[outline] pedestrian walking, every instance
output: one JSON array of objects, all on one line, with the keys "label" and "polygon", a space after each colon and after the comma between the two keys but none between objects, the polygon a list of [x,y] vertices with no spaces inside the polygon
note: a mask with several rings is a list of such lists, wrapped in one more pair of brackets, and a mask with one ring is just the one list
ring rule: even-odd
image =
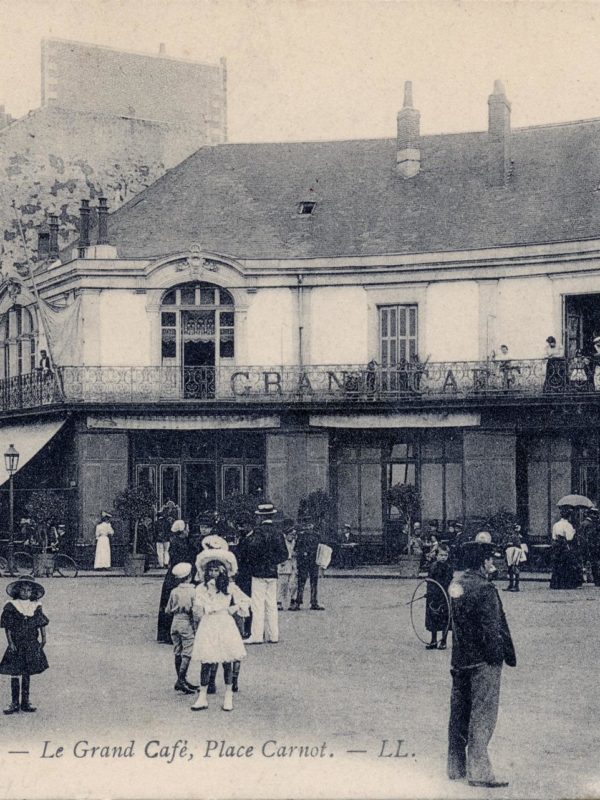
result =
[{"label": "pedestrian walking", "polygon": [[[250,536],[253,530],[253,520],[249,517],[244,517],[239,520],[237,527],[238,531],[238,541],[235,549],[238,565],[238,572],[235,577],[236,584],[247,596],[251,597],[252,585],[252,579],[249,548]],[[251,628],[252,614],[251,610],[247,617],[236,617],[240,630],[241,635],[245,639],[249,638],[251,634]]]},{"label": "pedestrian walking", "polygon": [[496,780],[487,749],[497,722],[503,662],[512,667],[516,665],[515,650],[498,592],[486,576],[493,565],[493,544],[474,542],[463,546],[464,573],[455,577],[449,587],[453,631],[451,669],[452,680],[451,703],[448,739],[448,777],[452,780],[467,778],[469,785],[492,788],[506,786],[509,782]]},{"label": "pedestrian walking", "polygon": [[49,621],[43,612],[40,601],[46,591],[41,585],[28,579],[22,579],[9,584],[5,589],[11,600],[5,604],[0,619],[0,626],[5,629],[8,645],[0,664],[0,674],[11,675],[11,703],[3,712],[8,715],[20,712],[35,712],[36,708],[30,704],[30,676],[44,672],[49,666],[44,650],[46,642],[46,627]]},{"label": "pedestrian walking", "polygon": [[101,570],[105,570],[111,568],[111,552],[110,537],[114,535],[114,530],[111,523],[112,515],[103,511],[101,514],[101,521],[96,526],[95,531],[96,545],[94,565],[94,569]]},{"label": "pedestrian walking", "polygon": [[254,514],[258,523],[248,538],[247,544],[252,580],[251,584],[252,616],[251,637],[246,640],[247,644],[277,643],[279,639],[277,597],[278,565],[289,556],[285,540],[282,534],[273,523],[277,511],[271,503],[261,503]]},{"label": "pedestrian walking", "polygon": [[169,556],[171,529],[173,524],[180,516],[179,508],[173,500],[169,498],[161,508],[158,513],[156,536],[156,549],[158,564],[159,568],[167,568],[169,565]]},{"label": "pedestrian walking", "polygon": [[571,521],[572,512],[570,507],[563,506],[559,508],[560,518],[552,527],[552,573],[549,588],[555,590],[575,589],[580,587],[582,583],[582,574],[579,562],[575,537],[576,533]]},{"label": "pedestrian walking", "polygon": [[297,577],[297,559],[295,550],[297,536],[293,520],[284,520],[284,535],[288,554],[288,558],[278,565],[278,610],[285,610],[290,609],[293,597],[296,591]]},{"label": "pedestrian walking", "polygon": [[[447,638],[449,626],[449,610],[447,596],[448,589],[453,577],[453,570],[448,560],[449,552],[446,545],[440,544],[436,552],[436,560],[430,565],[428,577],[437,583],[427,583],[426,596],[426,610],[425,627],[431,634],[431,640],[425,649],[430,650],[436,649],[445,650],[447,646]],[[441,639],[438,645],[437,638],[438,632],[441,633]]]},{"label": "pedestrian walking", "polygon": [[181,562],[174,567],[172,571],[173,578],[179,582],[171,592],[165,611],[172,616],[170,634],[174,649],[175,668],[177,676],[177,680],[174,686],[174,690],[189,694],[194,693],[198,687],[190,685],[187,679],[187,673],[192,654],[195,636],[195,621],[193,616],[192,607],[195,594],[195,586],[191,583],[192,571],[192,563]]},{"label": "pedestrian walking", "polygon": [[325,608],[318,603],[318,589],[319,567],[317,563],[317,552],[320,542],[320,537],[312,523],[307,523],[299,530],[296,549],[297,557],[298,581],[296,597],[290,610],[297,611],[301,609],[306,581],[310,579],[310,609],[321,611]]},{"label": "pedestrian walking", "polygon": [[207,549],[198,556],[198,566],[203,572],[203,581],[196,588],[193,604],[193,611],[197,628],[191,660],[201,662],[200,685],[198,696],[191,708],[196,711],[208,708],[208,688],[211,676],[216,674],[219,662],[223,665],[225,692],[222,709],[230,712],[233,708],[233,691],[237,693],[241,660],[246,656],[246,650],[233,616],[237,613],[247,613],[251,600],[230,579],[236,571],[235,559],[228,550]]},{"label": "pedestrian walking", "polygon": [[189,531],[184,520],[175,520],[171,529],[170,564],[162,584],[157,625],[157,642],[167,644],[172,644],[170,632],[172,619],[170,614],[165,611],[171,592],[179,582],[173,573],[173,568],[180,563],[194,563],[195,553],[189,544],[188,535]]},{"label": "pedestrian walking", "polygon": [[527,558],[524,548],[519,536],[516,532],[508,543],[505,551],[505,555],[507,566],[507,572],[509,581],[509,585],[503,589],[507,591],[519,592],[520,572],[520,565],[526,562]]}]

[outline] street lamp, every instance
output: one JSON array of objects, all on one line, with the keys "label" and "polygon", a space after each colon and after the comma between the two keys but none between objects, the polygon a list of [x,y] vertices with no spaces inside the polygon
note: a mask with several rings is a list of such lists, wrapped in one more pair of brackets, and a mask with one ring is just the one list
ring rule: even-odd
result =
[{"label": "street lamp", "polygon": [[9,572],[11,576],[14,575],[14,496],[13,477],[18,468],[19,454],[12,443],[4,454],[5,464],[5,468],[9,475],[9,510],[10,532],[8,556]]}]

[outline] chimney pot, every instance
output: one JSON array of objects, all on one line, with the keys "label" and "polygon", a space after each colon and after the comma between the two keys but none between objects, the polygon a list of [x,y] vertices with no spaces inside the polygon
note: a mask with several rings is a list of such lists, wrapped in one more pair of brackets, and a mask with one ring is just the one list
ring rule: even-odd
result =
[{"label": "chimney pot", "polygon": [[407,80],[404,85],[404,100],[403,107],[397,116],[397,156],[396,161],[397,173],[404,178],[411,178],[417,175],[420,170],[421,157],[420,148],[420,112],[413,107],[412,82]]},{"label": "chimney pot", "polygon": [[505,185],[510,173],[511,161],[511,105],[507,98],[503,84],[500,80],[495,80],[492,94],[488,98],[489,176],[491,185],[501,186]]},{"label": "chimney pot", "polygon": [[166,47],[165,43],[161,42],[159,45],[159,54],[162,55],[166,54]]},{"label": "chimney pot", "polygon": [[109,244],[108,233],[108,211],[107,198],[103,197],[99,197],[98,216],[98,232],[97,245]]},{"label": "chimney pot", "polygon": [[79,248],[79,258],[85,258],[86,250],[90,244],[90,240],[89,236],[90,232],[90,215],[89,200],[85,199],[82,199],[80,209],[80,225]]},{"label": "chimney pot", "polygon": [[49,227],[50,231],[49,250],[49,256],[52,260],[56,260],[59,256],[58,234],[59,224],[57,215],[50,215]]}]

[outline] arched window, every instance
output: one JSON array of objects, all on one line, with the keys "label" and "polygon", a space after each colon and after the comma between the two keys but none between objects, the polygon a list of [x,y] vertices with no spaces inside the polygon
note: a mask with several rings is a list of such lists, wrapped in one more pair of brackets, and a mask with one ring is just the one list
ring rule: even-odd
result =
[{"label": "arched window", "polygon": [[235,353],[235,315],[233,298],[229,291],[212,284],[197,281],[182,284],[167,291],[163,296],[161,304],[161,366],[182,368],[184,391],[186,397],[213,397],[215,392],[216,368],[220,365],[232,364]]},{"label": "arched window", "polygon": [[0,317],[0,347],[3,369],[3,377],[7,378],[29,373],[35,370],[36,362],[35,330],[32,315],[28,309],[18,305],[14,305]]}]

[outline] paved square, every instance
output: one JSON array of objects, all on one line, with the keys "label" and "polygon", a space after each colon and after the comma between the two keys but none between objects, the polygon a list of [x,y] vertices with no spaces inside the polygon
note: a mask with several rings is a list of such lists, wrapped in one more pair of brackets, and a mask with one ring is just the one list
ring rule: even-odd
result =
[{"label": "paved square", "polygon": [[[415,581],[372,579],[324,579],[320,596],[326,612],[281,613],[281,643],[248,647],[233,714],[221,711],[222,673],[218,674],[219,694],[211,699],[208,712],[191,713],[192,698],[173,692],[175,676],[171,648],[154,642],[156,613],[161,584],[159,578],[84,578],[47,580],[44,608],[50,619],[47,651],[51,669],[32,680],[32,700],[39,712],[2,718],[0,733],[0,766],[12,776],[3,797],[48,797],[59,784],[61,796],[186,797],[212,796],[241,797],[484,797],[486,792],[445,780],[445,756],[450,684],[450,651],[426,651],[410,629],[408,605]],[[519,657],[517,669],[504,669],[499,723],[490,750],[498,776],[511,780],[508,790],[494,790],[493,797],[544,798],[600,797],[597,664],[600,650],[596,633],[600,590],[590,585],[574,592],[550,592],[545,584],[526,582],[520,595],[501,594]],[[104,751],[89,752],[94,747],[121,747],[121,758],[104,757]],[[3,706],[9,702],[9,678],[1,680]]]}]

